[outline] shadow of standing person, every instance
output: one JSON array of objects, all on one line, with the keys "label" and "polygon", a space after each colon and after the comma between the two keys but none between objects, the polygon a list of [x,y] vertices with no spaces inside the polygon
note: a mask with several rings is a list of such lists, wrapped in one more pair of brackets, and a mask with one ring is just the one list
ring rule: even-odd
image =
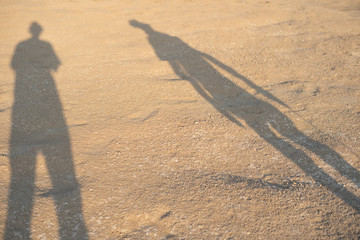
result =
[{"label": "shadow of standing person", "polygon": [[11,181],[9,191],[7,216],[5,234],[5,239],[31,239],[31,216],[34,203],[36,159],[38,153],[42,153],[46,160],[46,164],[53,187],[36,196],[45,197],[51,197],[55,200],[59,229],[59,235],[61,239],[88,239],[86,226],[82,214],[81,197],[73,163],[70,139],[65,119],[63,115],[61,102],[57,90],[56,85],[51,73],[52,70],[56,71],[60,65],[60,61],[57,57],[50,43],[38,39],[43,27],[34,21],[30,27],[31,38],[18,44],[11,62],[11,66],[16,74],[14,93],[14,102],[12,112],[12,120],[10,146]]},{"label": "shadow of standing person", "polygon": [[348,163],[336,152],[324,144],[314,140],[297,129],[291,120],[274,106],[269,103],[262,100],[249,93],[235,84],[215,69],[211,64],[215,65],[242,81],[268,99],[288,108],[286,104],[248,79],[236,72],[236,71],[207,54],[194,49],[178,38],[154,30],[150,25],[139,22],[131,19],[128,23],[134,27],[142,29],[148,36],[148,40],[160,60],[167,61],[180,79],[189,81],[197,92],[220,112],[230,120],[243,128],[243,124],[237,119],[241,119],[262,138],[278,150],[285,156],[290,159],[307,174],[339,197],[358,212],[360,212],[360,201],[358,197],[346,189],[327,173],[315,164],[311,158],[303,151],[294,145],[299,145],[311,151],[328,164],[359,187],[360,185],[360,175],[358,171]]}]

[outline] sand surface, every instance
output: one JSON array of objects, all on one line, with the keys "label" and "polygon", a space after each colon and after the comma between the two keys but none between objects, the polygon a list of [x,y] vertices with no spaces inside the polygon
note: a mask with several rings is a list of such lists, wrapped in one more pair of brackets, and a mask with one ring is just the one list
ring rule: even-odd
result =
[{"label": "sand surface", "polygon": [[278,0],[198,0],[103,0],[15,1],[1,0],[0,8],[0,239],[302,239],[358,239],[360,235],[360,3],[354,0],[298,0],[294,1]]}]

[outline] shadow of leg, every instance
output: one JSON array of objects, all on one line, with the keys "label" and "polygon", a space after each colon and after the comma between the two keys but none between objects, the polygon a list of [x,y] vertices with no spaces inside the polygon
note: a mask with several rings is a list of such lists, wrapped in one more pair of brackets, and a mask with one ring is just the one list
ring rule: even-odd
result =
[{"label": "shadow of leg", "polygon": [[302,150],[297,149],[287,142],[279,138],[268,138],[267,141],[284,154],[288,158],[290,159],[303,170],[306,174],[310,176],[340,198],[346,203],[358,212],[360,212],[360,199],[355,195],[346,189],[341,185],[333,178],[316,165],[311,158],[306,155]]},{"label": "shadow of leg", "polygon": [[54,189],[48,194],[54,198],[55,202],[59,225],[59,233],[60,239],[88,239],[87,230],[82,213],[82,202],[79,184],[76,178],[70,146],[70,145],[66,136],[65,141],[59,142],[55,145],[48,146],[42,150],[46,160],[47,165]]},{"label": "shadow of leg", "polygon": [[339,154],[324,144],[321,143],[309,138],[310,137],[305,136],[301,137],[300,136],[301,141],[297,142],[308,149],[314,153],[319,157],[325,162],[330,165],[335,169],[343,176],[344,176],[357,185],[357,187],[360,187],[360,174],[357,169],[356,169],[352,166]]},{"label": "shadow of leg", "polygon": [[5,235],[4,239],[8,240],[25,239],[31,239],[31,227],[30,229],[34,197],[34,189],[36,154],[34,152],[30,152],[19,154],[13,150],[19,147],[12,147],[12,152],[10,156],[11,174],[11,181],[9,190],[8,205],[8,209],[6,223]]}]

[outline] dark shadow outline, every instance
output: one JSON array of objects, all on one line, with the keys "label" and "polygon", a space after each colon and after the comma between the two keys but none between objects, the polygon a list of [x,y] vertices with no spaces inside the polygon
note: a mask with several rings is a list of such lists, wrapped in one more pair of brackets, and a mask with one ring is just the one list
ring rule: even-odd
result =
[{"label": "dark shadow outline", "polygon": [[[346,177],[360,188],[360,175],[357,169],[352,166],[336,152],[326,145],[312,139],[297,129],[291,120],[274,106],[254,96],[238,86],[215,69],[211,64],[215,65],[242,81],[268,99],[286,107],[289,107],[280,100],[231,68],[208,54],[199,51],[191,47],[180,39],[154,30],[149,24],[142,23],[135,20],[130,20],[129,23],[133,27],[142,29],[148,35],[148,40],[160,60],[168,62],[177,76],[182,80],[186,80],[190,82],[197,92],[221,113],[240,127],[245,127],[236,119],[241,119],[261,137],[298,166],[308,175],[316,181],[320,183],[359,213],[360,211],[360,199],[341,185],[333,178],[322,169],[316,165],[310,157],[303,151],[293,146],[296,144],[301,145],[315,154],[325,162],[330,165],[342,175]],[[282,136],[277,136],[276,132]]]},{"label": "dark shadow outline", "polygon": [[46,165],[54,188],[43,190],[37,197],[52,197],[55,201],[59,230],[59,239],[88,239],[87,229],[82,214],[82,203],[79,184],[76,178],[70,139],[66,122],[63,113],[63,109],[54,78],[52,76],[52,71],[56,71],[61,64],[50,43],[38,39],[43,29],[37,22],[33,22],[29,29],[32,37],[17,44],[14,54],[11,61],[11,66],[15,72],[14,102],[12,110],[12,119],[9,157],[11,169],[11,179],[8,197],[8,207],[4,239],[31,239],[31,218],[36,191],[35,182],[36,158],[38,153],[42,153],[46,161]]}]

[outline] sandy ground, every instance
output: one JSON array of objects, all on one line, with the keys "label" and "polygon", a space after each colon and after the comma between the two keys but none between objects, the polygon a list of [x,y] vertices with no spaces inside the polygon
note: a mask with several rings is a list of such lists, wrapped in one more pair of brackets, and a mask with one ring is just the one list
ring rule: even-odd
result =
[{"label": "sandy ground", "polygon": [[0,8],[0,239],[312,239],[358,239],[360,235],[360,76],[360,2],[354,0],[328,1],[242,0],[209,0],[205,1],[177,0],[131,0],[15,1],[1,0]]}]

